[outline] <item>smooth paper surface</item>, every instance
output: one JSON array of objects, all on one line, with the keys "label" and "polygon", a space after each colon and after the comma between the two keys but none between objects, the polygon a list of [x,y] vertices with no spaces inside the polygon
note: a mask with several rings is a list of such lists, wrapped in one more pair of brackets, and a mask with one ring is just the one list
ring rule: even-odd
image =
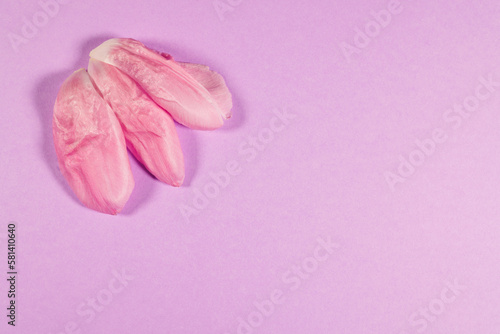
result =
[{"label": "smooth paper surface", "polygon": [[[498,1],[325,1],[186,0],[182,1],[3,1],[0,5],[1,32],[0,53],[2,105],[0,132],[0,333],[47,334],[74,333],[277,334],[412,333],[497,334],[500,330],[500,50]],[[72,72],[87,65],[89,51],[114,36],[135,38],[151,48],[171,54],[178,61],[206,65],[223,76],[234,98],[233,116],[217,131],[195,131],[176,124],[185,159],[186,177],[180,189],[156,180],[129,154],[136,187],[122,212],[115,217],[87,209],[77,199],[59,171],[52,136],[52,111],[59,87]],[[15,327],[8,325],[8,226],[9,222],[16,222],[16,266]]]}]

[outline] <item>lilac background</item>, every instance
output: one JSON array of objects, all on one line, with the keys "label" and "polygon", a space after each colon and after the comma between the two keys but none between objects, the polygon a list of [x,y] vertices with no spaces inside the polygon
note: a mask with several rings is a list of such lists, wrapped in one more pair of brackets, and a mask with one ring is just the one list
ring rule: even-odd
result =
[{"label": "lilac background", "polygon": [[[442,118],[446,111],[475,92],[480,77],[500,79],[499,1],[425,1],[401,0],[402,12],[393,16],[389,25],[348,60],[342,52],[341,43],[354,45],[355,27],[362,29],[373,19],[370,12],[387,8],[389,0],[232,1],[232,9],[219,16],[212,0],[154,1],[70,1],[15,52],[8,33],[22,34],[23,16],[30,20],[41,8],[37,1],[3,1],[0,6],[2,91],[0,225],[0,310],[6,308],[6,227],[10,220],[18,223],[18,327],[11,329],[1,311],[0,333],[238,333],[239,318],[247,319],[256,309],[253,303],[268,299],[276,288],[283,292],[282,303],[256,328],[239,329],[240,333],[452,333],[500,333],[500,231],[499,225],[500,175],[500,88],[456,128]],[[58,171],[51,133],[52,106],[60,84],[72,71],[86,66],[89,51],[110,37],[132,37],[172,54],[177,60],[206,64],[223,75],[234,96],[234,117],[216,132],[198,132],[179,127],[187,174],[185,185],[177,190],[155,180],[135,161],[131,161],[136,187],[122,214],[114,217],[87,210],[77,200]],[[400,155],[406,158],[416,148],[415,139],[428,139],[438,127],[449,137],[404,181],[391,190],[383,175],[388,171],[396,174]],[[181,205],[193,206],[196,192],[211,183],[210,173],[220,172],[234,159],[242,169],[202,210],[186,219],[180,211]],[[276,109],[296,115],[250,163],[238,148],[248,144],[248,137],[266,132]],[[294,289],[283,279],[296,264],[309,263],[320,238],[331,238],[339,247]],[[76,311],[91,298],[106,297],[117,270],[133,277],[92,320]],[[455,279],[462,287],[453,302],[441,304],[441,292]],[[416,325],[408,319],[426,319],[417,312],[430,307],[440,311]]]}]

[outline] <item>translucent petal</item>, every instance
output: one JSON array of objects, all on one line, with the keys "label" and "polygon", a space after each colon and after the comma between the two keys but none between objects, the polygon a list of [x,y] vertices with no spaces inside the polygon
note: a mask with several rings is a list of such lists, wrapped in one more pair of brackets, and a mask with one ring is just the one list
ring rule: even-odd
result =
[{"label": "translucent petal", "polygon": [[186,126],[194,129],[211,130],[218,128],[223,125],[223,112],[217,102],[207,89],[188,73],[185,69],[172,59],[165,58],[156,52],[147,48],[141,43],[132,39],[112,39],[105,42],[91,52],[91,57],[117,67],[136,81],[156,103],[169,112],[176,121]]},{"label": "translucent petal", "polygon": [[111,107],[117,116],[124,133],[128,148],[141,163],[158,179],[173,186],[180,186],[184,179],[184,160],[178,136],[171,116],[155,103],[134,80],[120,70],[113,66],[91,58],[88,71],[106,101]]},{"label": "translucent petal", "polygon": [[117,118],[111,109],[96,90],[94,84],[85,69],[80,69],[68,77],[59,91],[54,108],[53,121],[53,136],[60,169],[72,189],[83,204],[92,209],[109,214],[117,214],[123,207],[130,196],[134,186],[134,182],[130,167],[123,133]]}]

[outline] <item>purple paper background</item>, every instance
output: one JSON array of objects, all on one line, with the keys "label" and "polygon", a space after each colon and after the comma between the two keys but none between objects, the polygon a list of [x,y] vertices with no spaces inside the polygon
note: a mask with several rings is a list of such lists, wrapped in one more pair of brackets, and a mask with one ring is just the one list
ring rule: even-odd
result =
[{"label": "purple paper background", "polygon": [[[247,333],[394,333],[464,333],[498,334],[500,330],[500,190],[500,86],[476,89],[484,79],[500,82],[500,10],[497,1],[400,1],[400,7],[387,0],[341,1],[250,1],[246,0],[120,1],[66,1],[52,17],[44,16],[39,1],[2,1],[0,8],[2,34],[0,60],[2,97],[0,192],[0,333]],[[178,60],[206,64],[223,75],[234,96],[234,117],[216,132],[201,132],[178,127],[186,163],[186,184],[178,190],[156,181],[135,160],[131,160],[136,187],[122,214],[113,217],[82,207],[58,171],[52,140],[51,119],[54,100],[62,81],[77,68],[86,67],[89,51],[110,37],[132,37],[171,54]],[[17,222],[18,291],[16,328],[7,327],[6,231],[9,221]],[[407,160],[420,142],[432,137],[437,128],[447,139],[431,148],[415,171],[392,189],[386,180],[386,172],[397,173],[401,156]],[[214,191],[211,174],[225,171],[227,164],[237,164],[239,173],[205,203],[195,203],[197,191]],[[370,31],[372,37],[366,46],[355,40],[356,29],[374,29],[372,13],[389,8],[397,12],[384,29]],[[32,22],[34,14],[41,27],[16,47],[10,41],[16,33],[22,39],[23,18]],[[270,299],[277,289],[283,293],[279,303],[259,313],[255,304]],[[273,137],[251,158],[249,137],[266,138]],[[447,111],[466,101],[476,110],[462,116]],[[276,131],[276,114],[286,111],[294,117]],[[338,245],[330,254],[320,248],[319,239],[330,240]],[[361,46],[350,57],[343,53],[344,43]],[[186,219],[180,208],[205,206]],[[123,270],[129,279],[115,280]],[[97,298],[97,312],[88,305]],[[424,155],[413,152],[414,162]],[[469,98],[479,92],[484,99]]]}]

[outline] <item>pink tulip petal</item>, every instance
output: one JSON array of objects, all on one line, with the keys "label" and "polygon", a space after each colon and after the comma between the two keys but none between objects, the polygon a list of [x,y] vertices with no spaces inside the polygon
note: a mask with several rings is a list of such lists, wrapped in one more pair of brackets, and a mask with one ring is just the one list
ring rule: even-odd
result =
[{"label": "pink tulip petal", "polygon": [[91,209],[110,214],[116,214],[123,208],[133,189],[134,183],[131,171],[122,130],[116,117],[111,109],[96,90],[92,81],[85,69],[80,69],[67,78],[59,91],[54,108],[53,121],[53,136],[60,169],[70,186],[82,203]]},{"label": "pink tulip petal", "polygon": [[222,112],[222,116],[226,119],[230,118],[232,114],[231,110],[233,106],[232,101],[232,97],[223,77],[216,72],[211,70],[208,66],[204,65],[181,62],[176,62],[203,86],[207,89],[214,99]]},{"label": "pink tulip petal", "polygon": [[165,58],[156,52],[147,48],[141,43],[132,39],[112,39],[103,43],[90,53],[91,57],[117,67],[137,82],[157,104],[169,112],[176,121],[186,126],[194,129],[211,130],[218,128],[223,125],[222,111],[217,103],[207,89],[196,80],[172,59]]},{"label": "pink tulip petal", "polygon": [[[231,110],[233,106],[232,100],[232,96],[222,76],[205,65],[183,62],[176,62],[207,90],[211,94],[213,99],[215,100],[222,112],[222,116],[226,119],[228,119],[233,115]],[[168,60],[174,60],[170,54],[159,51],[154,51],[156,52]]]},{"label": "pink tulip petal", "polygon": [[134,80],[120,70],[113,66],[91,58],[88,71],[107,103],[111,106],[122,126],[128,148],[141,163],[158,179],[173,186],[180,186],[184,179],[184,160],[179,140],[172,117],[154,102]]}]

